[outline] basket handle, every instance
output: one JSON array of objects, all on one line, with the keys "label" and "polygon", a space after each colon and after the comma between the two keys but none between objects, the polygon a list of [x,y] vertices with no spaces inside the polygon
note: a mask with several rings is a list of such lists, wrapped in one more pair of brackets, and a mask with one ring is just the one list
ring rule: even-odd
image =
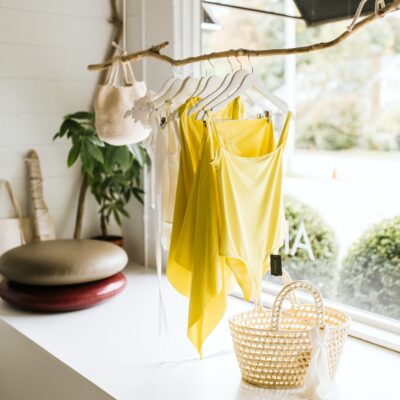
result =
[{"label": "basket handle", "polygon": [[[288,271],[284,268],[282,268],[282,274],[281,279],[282,277],[283,285],[285,286],[293,282],[293,280],[290,275]],[[297,308],[300,304],[293,290],[289,294],[289,298],[291,306],[292,310],[293,309]],[[264,308],[261,301],[261,298],[259,298],[255,305],[255,310],[259,311],[260,310],[264,310]]]},{"label": "basket handle", "polygon": [[[288,271],[284,268],[282,268],[282,275],[283,285],[286,286],[291,283],[293,282],[293,280],[290,275]],[[289,294],[289,298],[291,305],[291,306],[293,309],[297,307],[300,303],[298,300],[294,291],[291,291]]]},{"label": "basket handle", "polygon": [[316,286],[311,283],[307,281],[294,281],[284,286],[277,296],[273,305],[271,314],[271,329],[276,332],[279,328],[279,324],[282,310],[282,306],[284,301],[286,297],[296,289],[300,288],[308,292],[313,296],[316,309],[317,319],[317,325],[320,329],[324,329],[325,325],[324,316],[324,309],[323,302],[321,294],[319,290]]}]

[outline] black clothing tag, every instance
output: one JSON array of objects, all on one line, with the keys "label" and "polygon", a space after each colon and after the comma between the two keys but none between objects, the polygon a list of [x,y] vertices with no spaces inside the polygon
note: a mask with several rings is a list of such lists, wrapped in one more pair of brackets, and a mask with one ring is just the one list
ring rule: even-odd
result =
[{"label": "black clothing tag", "polygon": [[270,257],[271,275],[276,276],[282,276],[282,264],[281,255],[275,255],[271,254]]}]

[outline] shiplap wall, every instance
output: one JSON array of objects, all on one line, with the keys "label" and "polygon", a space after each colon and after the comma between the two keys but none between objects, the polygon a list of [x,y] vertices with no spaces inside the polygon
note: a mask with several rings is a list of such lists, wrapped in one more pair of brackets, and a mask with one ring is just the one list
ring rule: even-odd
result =
[{"label": "shiplap wall", "polygon": [[[13,185],[25,213],[29,211],[27,176],[23,156],[33,147],[40,156],[44,181],[45,198],[55,222],[58,237],[72,237],[80,181],[79,166],[68,169],[65,163],[70,144],[65,140],[52,142],[52,137],[57,130],[65,114],[89,108],[98,74],[86,71],[86,65],[102,60],[111,36],[111,26],[106,22],[110,15],[109,0],[0,0],[0,179],[9,179]],[[196,45],[200,38],[188,36],[188,28],[200,34],[199,19],[200,6],[198,0],[127,0],[127,42],[129,52],[168,40],[172,43],[164,52],[175,57],[180,57],[198,52]],[[124,220],[123,232],[127,249],[131,259],[143,263],[143,209],[139,203],[132,201],[127,209],[132,217]],[[157,90],[167,78],[171,76],[172,70],[167,64],[152,60],[133,64],[137,79],[145,79],[149,87]],[[86,202],[83,237],[89,237],[99,232],[97,206],[89,193]],[[0,218],[10,214],[9,202],[4,193],[0,191]],[[150,237],[149,248],[154,245]]]},{"label": "shiplap wall", "polygon": [[[66,158],[70,145],[66,140],[53,142],[52,137],[57,130],[65,114],[76,111],[89,109],[98,74],[86,71],[86,65],[103,59],[106,47],[110,41],[111,27],[107,20],[110,15],[109,0],[0,0],[0,179],[10,179],[25,213],[29,212],[27,177],[26,169],[23,158],[29,149],[35,149],[40,157],[44,182],[45,198],[55,222],[58,237],[72,237],[80,179],[79,165],[69,170],[66,165]],[[99,232],[97,206],[89,193],[86,204],[83,237],[89,237]],[[10,215],[11,209],[3,190],[0,194],[0,217]]]}]

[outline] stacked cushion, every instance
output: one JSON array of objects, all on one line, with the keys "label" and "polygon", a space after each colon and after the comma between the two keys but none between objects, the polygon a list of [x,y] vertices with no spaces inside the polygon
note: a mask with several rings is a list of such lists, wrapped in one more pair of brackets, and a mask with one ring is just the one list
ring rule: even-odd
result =
[{"label": "stacked cushion", "polygon": [[0,295],[4,300],[22,308],[40,311],[69,311],[88,307],[99,303],[121,292],[126,284],[126,279],[120,272],[126,266],[128,259],[126,252],[121,248],[111,243],[93,240],[51,240],[53,241],[36,242],[15,248],[5,253],[0,259],[0,273],[6,278],[0,285]]},{"label": "stacked cushion", "polygon": [[28,285],[6,280],[3,280],[0,284],[0,296],[6,301],[14,305],[27,310],[51,312],[60,312],[76,310],[87,308],[100,303],[114,296],[122,291],[126,285],[126,279],[122,273],[118,273],[108,278],[94,282],[74,285],[52,286],[40,286]]}]

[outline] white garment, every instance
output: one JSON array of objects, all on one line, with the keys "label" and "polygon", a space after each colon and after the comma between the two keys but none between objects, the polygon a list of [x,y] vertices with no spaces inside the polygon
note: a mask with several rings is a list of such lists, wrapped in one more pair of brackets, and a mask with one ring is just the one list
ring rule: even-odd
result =
[{"label": "white garment", "polygon": [[[161,111],[162,112],[153,110],[151,117],[152,132],[150,138],[146,143],[146,147],[152,163],[151,174],[151,205],[156,214],[156,235],[155,240],[157,244],[161,243],[163,248],[167,250],[169,247],[175,203],[175,199],[178,177],[180,149],[178,131],[178,127],[172,113],[173,107],[172,103],[166,103]],[[165,111],[164,117],[160,117],[160,113]]]},{"label": "white garment", "polygon": [[[161,343],[164,337],[169,342],[167,313],[163,299],[162,280],[162,246],[166,250],[169,246],[178,175],[180,150],[178,133],[176,123],[173,119],[172,112],[173,106],[170,102],[165,104],[160,109],[156,110],[151,100],[153,94],[149,93],[138,101],[138,108],[147,110],[140,122],[145,126],[149,128],[151,133],[148,139],[144,144],[151,161],[150,182],[150,188],[149,193],[151,209],[154,213],[154,223],[152,231],[154,232],[155,254],[159,288],[159,323],[160,345],[163,351],[171,346],[168,342],[165,347]],[[146,209],[144,214],[148,215],[150,210]],[[135,110],[132,110],[131,115],[135,117]]]},{"label": "white garment", "polygon": [[327,400],[330,398],[331,380],[329,372],[328,355],[329,331],[329,327],[327,324],[324,329],[320,330],[317,326],[312,329],[310,333],[310,339],[313,350],[308,370],[305,379],[304,390],[302,398],[309,400]]}]

